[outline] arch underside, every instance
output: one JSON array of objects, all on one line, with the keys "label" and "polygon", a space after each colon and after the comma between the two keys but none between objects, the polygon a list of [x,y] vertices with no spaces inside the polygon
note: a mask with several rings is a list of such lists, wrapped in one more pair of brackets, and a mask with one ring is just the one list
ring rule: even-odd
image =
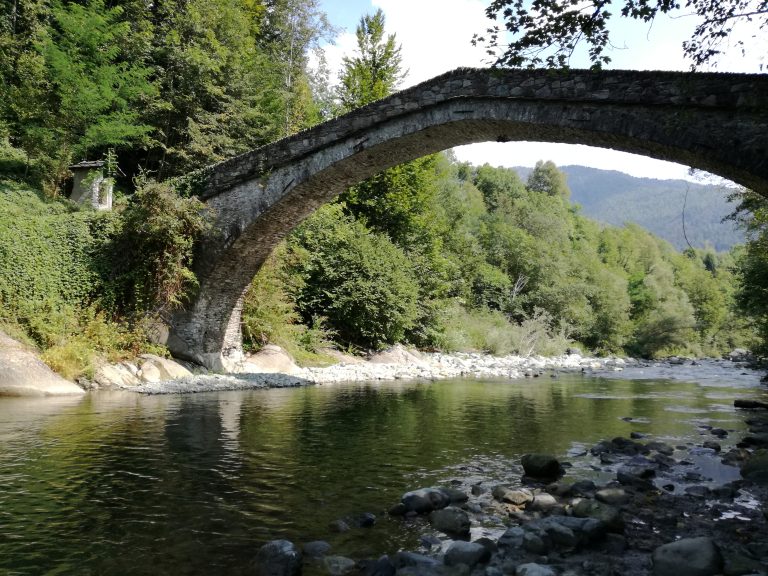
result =
[{"label": "arch underside", "polygon": [[588,145],[619,150],[684,164],[725,177],[768,195],[768,178],[759,176],[768,172],[766,145],[768,122],[764,116],[745,123],[743,114],[709,108],[700,109],[658,105],[649,106],[586,102],[520,100],[511,98],[456,98],[400,115],[316,149],[281,166],[273,167],[266,176],[246,179],[206,201],[216,213],[215,233],[205,241],[196,264],[201,287],[194,305],[174,316],[169,346],[174,354],[214,367],[221,367],[214,359],[221,355],[236,357],[240,347],[240,317],[243,293],[260,267],[278,243],[306,217],[350,186],[387,168],[454,146],[489,141],[540,141]]}]

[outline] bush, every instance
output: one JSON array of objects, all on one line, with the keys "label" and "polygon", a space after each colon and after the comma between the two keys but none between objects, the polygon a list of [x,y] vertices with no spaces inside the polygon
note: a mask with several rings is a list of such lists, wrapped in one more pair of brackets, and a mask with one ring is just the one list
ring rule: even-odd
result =
[{"label": "bush", "polygon": [[105,307],[121,315],[138,319],[144,316],[162,316],[186,303],[197,286],[197,280],[190,267],[195,243],[209,228],[209,216],[199,198],[182,198],[170,185],[140,178],[135,194],[129,200],[116,229],[104,231],[112,244],[103,253],[107,256],[100,264],[100,272],[108,277],[105,293],[102,299]]},{"label": "bush", "polygon": [[418,299],[419,289],[411,263],[402,250],[393,244],[386,236],[368,231],[363,224],[344,214],[342,205],[326,205],[298,228],[290,241],[293,254],[292,272],[299,279],[294,288],[294,298],[303,321],[311,325],[314,319],[326,316],[329,329],[334,331],[342,343],[372,349],[379,349],[402,340],[407,331],[413,327],[419,315]]},{"label": "bush", "polygon": [[200,202],[177,198],[166,186],[146,184],[123,214],[98,212],[62,201],[48,199],[15,182],[0,181],[0,323],[16,334],[22,332],[43,351],[43,359],[65,377],[91,376],[103,357],[114,360],[146,351],[163,352],[146,341],[153,314],[165,310],[182,301],[194,278],[188,267],[195,235],[205,229],[205,221],[199,209]]},{"label": "bush", "polygon": [[332,333],[323,326],[324,318],[315,318],[310,326],[303,325],[288,290],[290,279],[286,270],[288,257],[287,244],[281,244],[266,261],[252,282],[245,296],[242,318],[244,345],[247,349],[257,350],[269,343],[275,344],[286,350],[300,364],[323,364],[329,361],[321,352],[321,348],[332,347]]},{"label": "bush", "polygon": [[562,354],[571,343],[566,326],[556,326],[553,317],[543,310],[536,309],[532,315],[518,324],[510,322],[501,312],[481,309],[477,310],[467,310],[456,303],[449,309],[444,335],[439,344],[444,351],[449,352],[472,350],[498,355],[516,354],[521,356]]}]

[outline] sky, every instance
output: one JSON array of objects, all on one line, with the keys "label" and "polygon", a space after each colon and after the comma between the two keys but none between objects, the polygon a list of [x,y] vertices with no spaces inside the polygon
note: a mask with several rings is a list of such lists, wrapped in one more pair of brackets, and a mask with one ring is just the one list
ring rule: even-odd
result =
[{"label": "sky", "polygon": [[[408,74],[400,88],[405,88],[458,67],[482,67],[490,64],[483,48],[471,46],[472,34],[483,33],[492,23],[483,12],[490,0],[321,0],[321,6],[339,32],[334,44],[323,47],[334,78],[344,55],[353,55],[356,48],[355,29],[363,15],[373,13],[381,7],[385,15],[387,33],[394,33],[402,49],[403,62]],[[537,160],[552,160],[559,166],[580,165],[609,170],[618,170],[635,176],[667,179],[712,180],[701,172],[689,173],[689,167],[613,150],[577,145],[526,142],[498,143],[487,142],[454,148],[457,159],[479,165],[486,163],[496,166],[533,166]],[[609,52],[612,62],[605,69],[662,70],[689,70],[689,63],[683,59],[682,42],[689,37],[696,23],[695,16],[666,17],[661,15],[651,25],[620,18],[613,18],[612,41],[615,45]],[[728,50],[712,70],[722,72],[760,72],[768,51],[768,33],[749,41],[750,49],[745,58],[735,46]],[[747,22],[738,31],[741,37],[748,38],[758,32]],[[584,56],[571,61],[572,68],[586,68],[590,64]]]}]

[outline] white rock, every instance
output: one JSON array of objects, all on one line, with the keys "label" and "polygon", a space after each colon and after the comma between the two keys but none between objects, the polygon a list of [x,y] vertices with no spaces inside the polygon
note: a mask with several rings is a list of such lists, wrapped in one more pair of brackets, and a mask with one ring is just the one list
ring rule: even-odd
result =
[{"label": "white rock", "polygon": [[78,395],[86,393],[82,388],[56,374],[29,349],[0,331],[0,396],[40,396],[63,395]]},{"label": "white rock", "polygon": [[302,371],[289,354],[279,346],[273,345],[267,345],[257,352],[251,355],[247,356],[245,360],[234,372],[245,373],[279,373],[293,375],[300,375]]},{"label": "white rock", "polygon": [[100,387],[107,388],[119,388],[135,386],[139,384],[140,380],[126,364],[108,364],[99,368],[96,372],[93,379]]},{"label": "white rock", "polygon": [[[178,363],[172,360],[158,356],[149,354],[140,355],[140,357],[152,363],[159,370],[161,377],[165,380],[177,379],[192,376],[192,372]],[[144,366],[145,362],[142,366],[142,371]]]},{"label": "white rock", "polygon": [[148,383],[156,383],[164,380],[168,380],[168,378],[164,378],[158,365],[152,360],[147,360],[141,364],[139,376],[142,381]]}]

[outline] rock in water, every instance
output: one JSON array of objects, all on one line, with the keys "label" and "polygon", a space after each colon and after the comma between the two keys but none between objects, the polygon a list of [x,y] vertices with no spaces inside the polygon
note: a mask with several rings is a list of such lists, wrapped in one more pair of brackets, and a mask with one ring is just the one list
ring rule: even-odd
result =
[{"label": "rock in water", "polygon": [[768,409],[768,403],[753,400],[743,399],[735,399],[734,402],[734,407],[744,409]]},{"label": "rock in water", "polygon": [[415,512],[419,514],[428,513],[448,506],[451,501],[451,497],[441,489],[437,488],[423,488],[405,493],[402,497],[401,501],[405,508],[406,512]]},{"label": "rock in water", "polygon": [[323,560],[323,564],[330,576],[343,576],[355,570],[356,566],[356,562],[352,559],[341,556],[326,556]]},{"label": "rock in water", "polygon": [[741,474],[745,479],[761,485],[768,486],[768,450],[761,449],[754,452],[749,459],[744,462],[741,468]]},{"label": "rock in water", "polygon": [[531,478],[543,480],[552,480],[558,478],[561,474],[561,467],[559,461],[553,456],[546,454],[533,453],[527,454],[522,457],[521,461],[525,474]]},{"label": "rock in water", "polygon": [[307,557],[312,558],[321,558],[327,554],[331,549],[331,545],[325,541],[320,540],[316,541],[312,541],[304,544],[303,548],[303,552]]},{"label": "rock in water", "polygon": [[429,515],[430,522],[434,528],[451,536],[464,537],[468,536],[470,532],[470,519],[466,512],[456,507],[449,507],[434,511]]},{"label": "rock in water", "polygon": [[653,572],[655,576],[713,576],[722,572],[724,564],[722,554],[711,538],[704,537],[682,539],[678,541],[663,545],[655,549],[652,556],[653,564]]},{"label": "rock in water", "polygon": [[524,488],[515,490],[502,485],[497,485],[492,489],[492,494],[495,499],[499,501],[513,504],[519,506],[527,504],[533,501],[534,497],[532,492]]},{"label": "rock in water", "polygon": [[273,540],[261,547],[258,552],[254,563],[255,573],[259,576],[300,576],[302,569],[302,554],[292,542],[285,540]]},{"label": "rock in water", "polygon": [[463,564],[472,568],[479,563],[485,563],[491,558],[491,551],[481,544],[473,542],[455,541],[449,547],[445,554],[444,561],[447,566],[455,566],[459,564]]},{"label": "rock in water", "polygon": [[556,576],[557,573],[550,566],[533,563],[528,563],[517,566],[515,573],[516,576]]}]

